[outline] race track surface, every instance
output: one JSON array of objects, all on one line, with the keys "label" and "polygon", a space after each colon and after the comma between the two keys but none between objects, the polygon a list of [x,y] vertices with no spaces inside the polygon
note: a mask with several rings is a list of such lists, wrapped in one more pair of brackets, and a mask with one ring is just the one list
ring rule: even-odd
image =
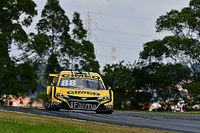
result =
[{"label": "race track surface", "polygon": [[69,110],[53,111],[48,111],[40,109],[21,108],[11,107],[0,107],[0,110],[7,110],[21,112],[30,113],[34,114],[52,116],[66,118],[78,119],[90,121],[94,121],[113,124],[128,126],[136,127],[149,128],[167,130],[182,132],[196,133],[200,133],[200,115],[198,114],[171,114],[166,114],[155,112],[115,112],[112,114],[96,114],[95,112],[87,111],[73,111]]}]

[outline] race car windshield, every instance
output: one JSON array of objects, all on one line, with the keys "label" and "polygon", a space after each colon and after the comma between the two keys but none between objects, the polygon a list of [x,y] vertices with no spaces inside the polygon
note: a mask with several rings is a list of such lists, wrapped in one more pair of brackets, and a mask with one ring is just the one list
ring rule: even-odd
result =
[{"label": "race car windshield", "polygon": [[99,90],[104,90],[105,88],[103,86],[101,81],[99,80],[94,79],[80,78],[62,78],[60,82],[60,87],[72,88],[83,89]]}]

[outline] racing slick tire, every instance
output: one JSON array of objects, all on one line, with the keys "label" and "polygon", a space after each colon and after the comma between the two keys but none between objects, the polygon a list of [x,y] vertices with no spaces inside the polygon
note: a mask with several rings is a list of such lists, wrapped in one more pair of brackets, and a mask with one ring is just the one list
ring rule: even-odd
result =
[{"label": "racing slick tire", "polygon": [[52,105],[52,110],[55,111],[60,111],[60,107],[55,105],[53,107]]},{"label": "racing slick tire", "polygon": [[52,105],[50,99],[47,98],[45,101],[45,109],[47,110],[56,111],[60,111],[60,106],[56,105]]},{"label": "racing slick tire", "polygon": [[55,111],[60,111],[60,108],[56,106],[53,106],[49,105],[51,106],[47,105],[47,107],[45,104],[45,108],[46,110]]}]

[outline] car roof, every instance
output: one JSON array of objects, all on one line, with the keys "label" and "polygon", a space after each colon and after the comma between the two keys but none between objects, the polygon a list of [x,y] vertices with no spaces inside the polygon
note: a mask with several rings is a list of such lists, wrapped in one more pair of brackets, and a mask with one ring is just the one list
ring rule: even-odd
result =
[{"label": "car roof", "polygon": [[99,74],[94,72],[80,71],[62,71],[61,70],[60,75],[65,74],[71,74],[69,75],[74,74],[81,74],[95,76],[99,76],[100,78],[100,75]]}]

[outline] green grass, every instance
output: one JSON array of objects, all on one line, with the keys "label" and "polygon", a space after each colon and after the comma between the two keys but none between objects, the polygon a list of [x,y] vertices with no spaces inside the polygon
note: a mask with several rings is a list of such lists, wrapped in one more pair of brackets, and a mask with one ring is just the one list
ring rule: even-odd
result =
[{"label": "green grass", "polygon": [[86,133],[87,131],[82,130],[78,128],[68,126],[65,127],[60,125],[52,124],[43,124],[32,122],[28,122],[22,121],[24,122],[9,120],[0,120],[0,132],[3,133],[49,133],[80,133]]},{"label": "green grass", "polygon": [[78,120],[75,120],[63,118],[52,117],[23,113],[19,113],[8,111],[1,111],[0,109],[0,133],[170,133],[167,131],[163,131],[151,129],[147,129],[132,127],[121,126],[109,124],[94,122]]}]

